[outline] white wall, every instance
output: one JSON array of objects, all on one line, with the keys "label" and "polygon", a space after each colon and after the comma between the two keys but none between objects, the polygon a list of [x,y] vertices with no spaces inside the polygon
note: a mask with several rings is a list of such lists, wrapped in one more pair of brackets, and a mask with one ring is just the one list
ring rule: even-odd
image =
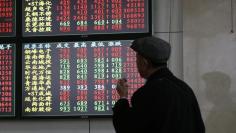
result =
[{"label": "white wall", "polygon": [[31,120],[1,120],[0,123],[0,133],[115,133],[114,130],[113,126],[110,119],[92,119],[88,120],[84,119],[72,119],[74,120],[68,119],[35,119]]},{"label": "white wall", "polygon": [[88,129],[88,121],[84,120],[65,120],[62,119],[58,120],[16,120],[1,120],[0,123],[0,133],[89,133]]},{"label": "white wall", "polygon": [[[182,37],[183,39],[182,22],[182,0],[153,0],[153,14],[154,22],[153,27],[154,35],[162,38],[171,43],[172,47],[172,53],[169,65],[170,69],[174,72],[174,74],[183,79],[183,50],[182,46],[183,42]],[[0,133],[114,133],[114,131],[111,119],[93,119],[89,120],[83,119],[59,119],[45,120],[33,119],[31,120],[0,120]]]},{"label": "white wall", "polygon": [[[231,27],[231,12],[230,8],[231,0],[184,0],[184,42],[183,46],[184,60],[184,78],[194,89],[199,101],[205,121],[207,133],[236,133],[236,128],[235,124],[236,122],[236,54],[236,33],[230,33]],[[234,26],[236,26],[236,0],[233,0],[234,4]],[[236,27],[234,27],[234,31],[236,32]]]},{"label": "white wall", "polygon": [[182,0],[153,0],[153,20],[154,18],[153,27],[154,35],[163,39],[171,43],[171,55],[169,63],[169,67],[173,72],[175,75],[182,79],[183,77],[183,35],[182,8]]}]

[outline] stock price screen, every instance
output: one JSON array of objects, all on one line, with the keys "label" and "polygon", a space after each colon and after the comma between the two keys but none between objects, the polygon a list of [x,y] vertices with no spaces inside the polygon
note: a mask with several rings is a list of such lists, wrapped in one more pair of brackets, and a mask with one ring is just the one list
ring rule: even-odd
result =
[{"label": "stock price screen", "polygon": [[145,33],[149,32],[148,21],[149,17],[148,12],[148,4],[149,0],[23,0],[23,14],[22,18],[23,24],[23,36],[43,36],[48,35],[52,36],[57,35],[78,35],[101,34],[124,33]]},{"label": "stock price screen", "polygon": [[15,34],[15,0],[0,0],[0,36],[14,36]]},{"label": "stock price screen", "polygon": [[0,44],[0,117],[9,116],[13,116],[15,115],[14,106],[15,102],[14,79],[14,45],[12,44]]},{"label": "stock price screen", "polygon": [[23,47],[23,100],[23,116],[81,116],[112,115],[112,108],[116,101],[119,97],[116,91],[116,85],[117,79],[126,78],[129,84],[129,98],[137,88],[143,85],[144,81],[139,75],[136,66],[136,61],[135,52],[129,48],[131,41],[129,40],[115,40],[111,41],[95,41],[73,42],[34,43],[25,43]]}]

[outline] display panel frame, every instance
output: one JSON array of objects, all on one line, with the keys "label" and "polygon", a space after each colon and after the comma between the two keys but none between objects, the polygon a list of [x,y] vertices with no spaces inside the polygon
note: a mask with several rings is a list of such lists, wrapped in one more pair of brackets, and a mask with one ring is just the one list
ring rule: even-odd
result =
[{"label": "display panel frame", "polygon": [[14,31],[10,34],[12,35],[8,35],[6,32],[4,36],[4,33],[2,36],[1,34],[3,33],[0,33],[0,38],[7,38],[16,37],[17,31],[17,25],[16,27],[17,19],[17,11],[16,13],[17,9],[18,2],[15,0],[13,0],[14,4],[13,6],[14,10],[13,12],[12,10],[13,16],[12,17],[13,21],[12,19],[13,25],[12,24],[13,28],[12,30]]},{"label": "display panel frame", "polygon": [[[112,113],[106,114],[80,114],[78,111],[78,113],[73,115],[69,114],[68,115],[64,114],[66,115],[61,114],[57,115],[27,115],[24,114],[23,97],[24,86],[23,71],[24,73],[23,68],[22,70],[22,87],[21,94],[22,92],[21,98],[22,96],[21,101],[21,106],[22,118],[110,118],[112,117]],[[22,45],[22,54],[24,50],[24,46],[23,44],[32,43],[30,44],[34,43],[38,44],[43,43],[67,43],[72,42],[70,43],[79,42],[77,41],[71,41],[67,42],[63,41],[64,42],[60,41],[55,41],[49,40],[51,41],[44,41],[46,40],[38,42],[37,40],[31,41],[28,40],[22,43]],[[129,42],[133,41],[131,39],[127,40],[112,40],[108,39],[110,40],[90,40],[87,42],[96,41],[131,41]],[[23,60],[24,56],[22,56],[22,68],[25,66],[23,64]]]},{"label": "display panel frame", "polygon": [[[49,119],[47,118],[59,119],[63,118],[63,119],[67,118],[71,119],[72,118],[110,118],[113,116],[111,115],[102,115],[80,116],[23,116],[22,113],[22,89],[23,91],[22,84],[22,64],[21,59],[23,54],[22,53],[23,43],[37,43],[58,42],[62,42],[69,41],[67,42],[84,41],[89,41],[104,40],[102,41],[111,40],[134,40],[134,39],[146,36],[151,36],[152,34],[152,0],[148,0],[149,4],[148,11],[148,17],[149,17],[148,21],[149,25],[148,32],[142,33],[128,33],[100,34],[89,34],[77,35],[79,34],[73,35],[69,35],[47,36],[33,36],[29,37],[27,36],[23,36],[22,23],[23,22],[22,17],[23,16],[22,9],[22,1],[17,1],[15,0],[15,15],[14,19],[15,23],[15,32],[14,36],[0,36],[0,43],[15,43],[15,69],[14,67],[15,74],[14,79],[15,77],[15,82],[14,86],[15,92],[15,116],[0,117],[2,118],[0,119],[11,118],[23,119],[26,118],[38,118]],[[17,87],[18,89],[15,88]]]},{"label": "display panel frame", "polygon": [[[152,35],[152,27],[153,29],[152,22],[152,0],[145,0],[145,2],[147,2],[147,22],[147,31],[143,31],[137,32],[133,31],[129,32],[127,29],[127,32],[115,32],[107,33],[110,31],[94,32],[90,31],[87,33],[70,33],[66,34],[58,33],[60,34],[54,33],[54,36],[53,33],[45,34],[47,33],[37,33],[39,34],[38,36],[36,32],[36,34],[26,35],[24,31],[25,26],[24,21],[24,8],[22,5],[21,14],[21,26],[22,30],[21,33],[24,38],[32,38],[49,37],[63,37],[65,38],[74,36],[78,38],[89,38],[87,37],[93,38],[97,36],[99,36],[101,37],[105,35],[110,36],[115,36],[113,37],[120,36],[140,36],[140,37],[144,36],[148,36]],[[22,1],[21,4],[24,5],[24,1]]]},{"label": "display panel frame", "polygon": [[20,64],[19,58],[19,54],[20,54],[18,50],[20,47],[21,34],[20,33],[21,27],[20,27],[15,24],[19,23],[18,24],[22,23],[20,21],[19,22],[21,13],[16,11],[21,8],[20,1],[14,0],[14,9],[13,13],[14,17],[13,18],[13,26],[14,26],[12,35],[0,35],[0,43],[3,44],[13,44],[14,48],[13,50],[14,52],[14,66],[13,70],[14,74],[13,80],[14,80],[13,86],[14,92],[14,115],[10,115],[2,117],[0,117],[2,119],[11,119],[9,120],[15,119],[19,119],[20,117],[19,104],[20,104],[18,92],[19,94],[20,92],[19,90],[22,88],[18,87],[17,89],[17,85],[21,85],[21,82],[19,82],[20,74],[19,76],[20,71],[18,69],[18,64]]},{"label": "display panel frame", "polygon": [[11,93],[12,97],[11,101],[12,99],[12,110],[13,110],[11,114],[4,115],[0,115],[0,118],[3,119],[16,118],[17,116],[17,106],[16,106],[18,102],[16,92],[19,92],[16,89],[16,77],[17,79],[16,74],[16,44],[14,40],[9,41],[5,41],[3,38],[0,42],[0,44],[4,44],[5,45],[10,44],[12,47],[12,53],[13,51],[12,55],[13,59],[12,57],[12,75],[11,80],[12,78],[12,88],[10,89],[12,89]]}]

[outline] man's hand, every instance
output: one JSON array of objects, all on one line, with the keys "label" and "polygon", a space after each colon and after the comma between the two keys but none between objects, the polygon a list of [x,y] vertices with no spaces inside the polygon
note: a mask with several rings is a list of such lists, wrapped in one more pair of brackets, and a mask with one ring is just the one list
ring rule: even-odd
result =
[{"label": "man's hand", "polygon": [[127,98],[128,96],[128,87],[127,80],[123,78],[124,79],[120,79],[118,80],[116,89],[121,99],[122,98]]}]

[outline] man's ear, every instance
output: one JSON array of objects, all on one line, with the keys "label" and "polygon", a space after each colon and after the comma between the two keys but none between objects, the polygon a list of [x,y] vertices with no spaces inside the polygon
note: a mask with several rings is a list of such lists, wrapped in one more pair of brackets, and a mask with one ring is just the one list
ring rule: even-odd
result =
[{"label": "man's ear", "polygon": [[144,65],[147,67],[150,67],[151,65],[151,61],[150,60],[145,58],[142,56],[141,56],[143,64]]},{"label": "man's ear", "polygon": [[142,66],[143,67],[147,68],[149,65],[149,61],[141,55],[138,55],[138,57]]},{"label": "man's ear", "polygon": [[149,69],[150,65],[149,60],[145,58],[142,56],[141,55],[142,65],[145,69]]},{"label": "man's ear", "polygon": [[142,59],[145,66],[148,66],[149,64],[149,63],[147,59],[143,57]]}]

